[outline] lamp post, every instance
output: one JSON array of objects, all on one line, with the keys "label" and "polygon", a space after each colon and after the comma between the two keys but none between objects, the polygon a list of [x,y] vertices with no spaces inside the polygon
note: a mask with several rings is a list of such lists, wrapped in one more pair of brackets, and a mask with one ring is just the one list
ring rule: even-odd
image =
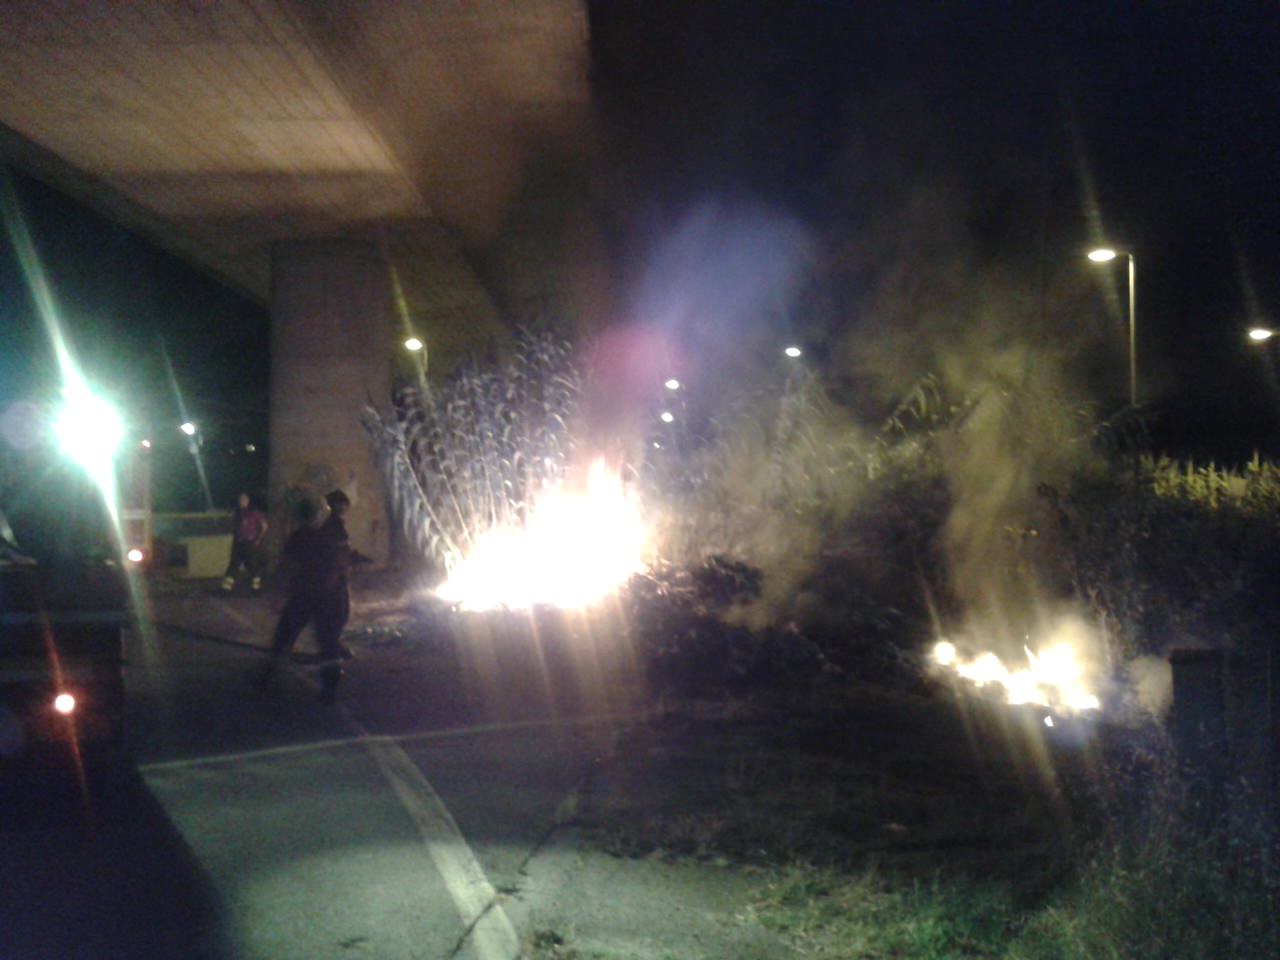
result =
[{"label": "lamp post", "polygon": [[1131,406],[1136,406],[1138,393],[1137,386],[1136,319],[1136,260],[1132,251],[1118,251],[1112,248],[1098,248],[1088,252],[1088,258],[1095,263],[1107,263],[1122,255],[1128,259],[1129,325],[1129,400]]}]

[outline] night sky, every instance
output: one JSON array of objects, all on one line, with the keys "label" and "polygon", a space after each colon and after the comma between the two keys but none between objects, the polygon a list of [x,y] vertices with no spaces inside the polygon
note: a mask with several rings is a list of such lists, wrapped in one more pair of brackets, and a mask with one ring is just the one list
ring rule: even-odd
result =
[{"label": "night sky", "polygon": [[[683,212],[703,202],[734,202],[779,212],[820,236],[842,218],[844,230],[865,230],[856,214],[922,183],[944,182],[966,201],[967,228],[980,256],[1043,271],[1076,260],[1095,237],[1132,247],[1138,257],[1140,358],[1160,415],[1157,438],[1173,448],[1228,457],[1256,444],[1276,451],[1277,352],[1245,342],[1246,325],[1279,323],[1280,170],[1280,5],[1173,3],[878,3],[613,0],[589,4],[595,108],[599,123],[597,195],[621,281]],[[166,350],[190,414],[210,427],[209,443],[229,451],[265,441],[266,310],[73,202],[18,175],[17,192],[82,358],[109,391],[132,400],[134,419],[160,433],[179,422],[178,405],[163,367]],[[7,246],[0,260],[0,376],[6,398],[45,392],[51,367],[19,269]],[[255,474],[226,453],[216,493],[226,499]]]},{"label": "night sky", "polygon": [[964,199],[978,256],[1032,270],[1060,271],[1080,258],[1098,239],[1133,249],[1137,257],[1139,353],[1146,399],[1156,402],[1156,442],[1203,455],[1236,455],[1258,443],[1276,450],[1276,352],[1246,343],[1245,326],[1277,323],[1280,198],[1280,71],[1280,6],[1272,4],[1066,3],[681,3],[605,2],[592,7],[597,97],[610,147],[637,208],[629,222],[640,226],[707,195],[746,194],[779,205],[814,226],[877,204],[916,185],[940,182]]}]

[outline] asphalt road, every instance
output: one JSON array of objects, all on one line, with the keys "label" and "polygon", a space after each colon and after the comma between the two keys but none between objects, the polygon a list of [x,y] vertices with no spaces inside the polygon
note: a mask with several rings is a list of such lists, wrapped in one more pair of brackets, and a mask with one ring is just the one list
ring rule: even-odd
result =
[{"label": "asphalt road", "polygon": [[[119,763],[101,768],[87,790],[67,770],[27,771],[0,779],[0,960],[293,960],[335,958],[541,960],[570,955],[595,960],[778,960],[795,954],[751,917],[748,905],[761,879],[709,864],[625,860],[589,849],[575,827],[575,816],[593,788],[609,782],[607,759],[620,729],[636,717],[635,662],[619,631],[580,622],[484,617],[404,640],[354,631],[358,658],[349,666],[337,707],[320,704],[314,673],[303,665],[288,672],[270,696],[257,695],[248,680],[264,654],[281,597],[223,597],[210,587],[151,583],[141,626],[127,641],[127,748]],[[357,595],[355,624],[386,618],[386,597]]]},{"label": "asphalt road", "polygon": [[128,637],[128,751],[85,791],[68,770],[23,770],[6,778],[0,827],[0,958],[316,958],[337,957],[508,958],[520,955],[522,935],[505,906],[527,883],[529,863],[571,817],[578,789],[615,729],[600,709],[621,706],[615,690],[605,691],[594,641],[575,653],[573,637],[559,643],[492,637],[467,645],[465,655],[447,644],[364,650],[350,668],[338,707],[318,703],[313,676],[303,667],[291,672],[267,697],[254,694],[247,679],[260,660],[278,601],[185,592],[151,599],[145,626]]}]

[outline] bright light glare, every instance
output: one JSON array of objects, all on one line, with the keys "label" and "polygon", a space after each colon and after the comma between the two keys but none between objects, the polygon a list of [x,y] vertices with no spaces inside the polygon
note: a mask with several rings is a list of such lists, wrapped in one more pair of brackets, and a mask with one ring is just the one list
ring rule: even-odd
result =
[{"label": "bright light glare", "polygon": [[143,551],[137,548],[131,548],[126,555],[129,561],[136,564],[143,562],[144,556]]},{"label": "bright light glare", "polygon": [[680,389],[681,385],[679,379],[672,378],[665,381],[665,387],[669,390],[674,391]]},{"label": "bright light glare", "polygon": [[1099,263],[1108,262],[1115,259],[1118,255],[1116,250],[1109,248],[1099,248],[1091,251],[1087,255],[1090,260]]},{"label": "bright light glare", "polygon": [[524,526],[496,526],[478,537],[471,552],[450,570],[446,582],[435,591],[439,597],[466,610],[528,609],[541,604],[573,609],[591,606],[612,594],[634,574],[642,570],[646,533],[637,502],[624,487],[620,472],[607,469],[603,459],[596,459],[589,468],[585,489],[573,490],[567,484],[538,498]]},{"label": "bright light glare", "polygon": [[1271,339],[1277,332],[1267,328],[1254,328],[1248,331],[1249,338],[1256,342],[1262,342]]},{"label": "bright light glare", "polygon": [[113,459],[124,436],[124,427],[118,412],[106,401],[93,393],[80,378],[72,378],[63,389],[64,401],[54,425],[55,434],[64,453],[86,470],[102,489],[108,489],[107,478],[113,475]]},{"label": "bright light glare", "polygon": [[1078,628],[1068,623],[1058,629],[1047,646],[1036,652],[1024,646],[1028,667],[1010,670],[994,652],[985,651],[970,659],[962,658],[954,644],[944,640],[935,645],[932,656],[935,662],[978,687],[1002,688],[1004,699],[1012,705],[1032,704],[1067,713],[1097,710],[1101,708],[1101,700],[1092,692],[1079,649]]},{"label": "bright light glare", "polygon": [[65,715],[71,714],[76,709],[76,700],[74,696],[69,693],[64,692],[56,696],[53,702],[54,709],[59,713]]},{"label": "bright light glare", "polygon": [[665,423],[669,424],[673,422],[675,418],[671,412],[667,411],[663,411],[660,415],[660,419]]},{"label": "bright light glare", "polygon": [[785,347],[784,352],[785,355],[790,358],[798,358],[803,355],[800,347],[793,345]]},{"label": "bright light glare", "polygon": [[188,436],[193,436],[196,432],[196,425],[189,421],[180,424],[180,428],[181,432]]},{"label": "bright light glare", "polygon": [[404,342],[404,347],[411,352],[417,352],[422,350],[424,345],[422,341],[416,337],[409,337]]}]

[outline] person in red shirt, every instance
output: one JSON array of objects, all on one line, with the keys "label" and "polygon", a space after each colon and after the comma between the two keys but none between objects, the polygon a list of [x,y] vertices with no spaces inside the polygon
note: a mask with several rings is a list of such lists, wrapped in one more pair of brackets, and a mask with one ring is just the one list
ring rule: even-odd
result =
[{"label": "person in red shirt", "polygon": [[230,560],[221,585],[223,592],[229,592],[234,588],[239,571],[243,568],[249,574],[252,592],[256,594],[262,590],[262,544],[268,530],[268,521],[261,511],[254,507],[248,493],[241,493],[233,519],[233,537]]}]

